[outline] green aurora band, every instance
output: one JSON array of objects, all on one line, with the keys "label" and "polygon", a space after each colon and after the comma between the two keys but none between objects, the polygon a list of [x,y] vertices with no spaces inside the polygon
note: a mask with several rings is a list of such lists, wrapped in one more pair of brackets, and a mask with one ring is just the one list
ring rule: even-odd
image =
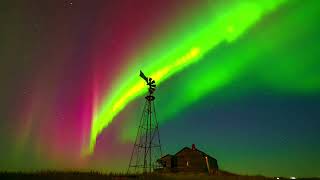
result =
[{"label": "green aurora band", "polygon": [[[145,93],[145,86],[143,81],[137,78],[139,69],[143,69],[147,75],[149,75],[155,79],[158,85],[179,72],[201,60],[207,53],[223,43],[231,44],[235,42],[252,27],[264,16],[269,14],[274,11],[287,1],[281,0],[273,1],[263,0],[258,1],[234,1],[234,3],[226,5],[220,4],[210,4],[204,7],[195,13],[192,18],[186,18],[178,24],[176,30],[167,34],[152,44],[146,46],[158,48],[151,48],[145,53],[136,55],[131,62],[139,62],[139,65],[135,64],[129,65],[125,71],[123,76],[118,79],[112,92],[107,94],[101,104],[96,104],[92,122],[89,149],[84,151],[85,154],[93,152],[95,147],[96,139],[99,135],[126,106],[137,97]],[[241,74],[256,63],[254,58],[269,48],[249,47],[244,46],[237,51],[249,51],[245,48],[250,48],[250,53],[245,53],[235,52],[235,55],[230,54],[221,61],[216,60],[212,61],[200,69],[192,69],[193,74],[201,74],[201,78],[191,75],[185,78],[203,85],[195,86],[191,83],[187,83],[184,88],[189,90],[179,95],[179,100],[173,101],[169,105],[176,108],[167,108],[162,119],[166,119],[207,94],[230,83],[233,79]],[[315,81],[307,82],[301,79],[299,87],[307,87],[308,90],[319,89],[319,87],[310,87]],[[270,82],[274,83],[274,87],[280,87],[281,78],[271,78]],[[289,68],[301,68],[300,63],[291,62],[285,61],[291,65],[286,70],[290,72]],[[124,133],[123,131],[122,136],[126,139],[131,139],[132,133]],[[261,76],[267,83],[269,76],[264,76],[262,71]],[[269,41],[271,46],[282,42],[275,42],[277,38],[275,38],[274,42]],[[286,74],[280,67],[278,73]],[[178,80],[178,84],[183,84],[182,80]],[[273,75],[277,76],[277,69]],[[284,84],[282,88],[288,87]]]}]

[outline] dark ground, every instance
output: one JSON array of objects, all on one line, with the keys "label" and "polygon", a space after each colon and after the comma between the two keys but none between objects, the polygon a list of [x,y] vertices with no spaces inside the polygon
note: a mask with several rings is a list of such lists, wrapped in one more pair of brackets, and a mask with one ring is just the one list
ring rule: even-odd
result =
[{"label": "dark ground", "polygon": [[[0,173],[0,180],[11,179],[36,179],[53,180],[60,179],[67,180],[71,179],[82,180],[99,180],[114,179],[118,180],[133,179],[197,179],[220,180],[225,180],[223,179],[230,180],[271,180],[276,178],[271,178],[260,176],[251,176],[229,175],[211,176],[204,174],[183,174],[179,173],[175,174],[159,174],[139,175],[135,175],[115,174],[111,173],[109,174],[105,174],[97,172],[64,172],[47,171],[43,172],[35,172],[31,173],[15,172],[4,172]],[[303,178],[305,180],[317,179],[320,180],[320,178]],[[279,179],[285,179],[284,177]]]}]

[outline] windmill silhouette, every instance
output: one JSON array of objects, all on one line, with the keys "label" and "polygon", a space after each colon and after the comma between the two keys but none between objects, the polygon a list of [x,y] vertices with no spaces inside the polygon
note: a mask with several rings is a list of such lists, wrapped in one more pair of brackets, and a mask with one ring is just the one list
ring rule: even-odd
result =
[{"label": "windmill silhouette", "polygon": [[145,97],[146,100],[144,106],[141,118],[139,124],[134,146],[132,152],[128,169],[127,173],[151,173],[155,169],[159,168],[160,166],[157,161],[162,155],[159,131],[157,118],[156,117],[156,113],[154,103],[155,97],[153,94],[156,89],[155,79],[154,81],[151,77],[147,78],[141,70],[140,73],[140,77],[144,79],[148,88],[148,93]]}]

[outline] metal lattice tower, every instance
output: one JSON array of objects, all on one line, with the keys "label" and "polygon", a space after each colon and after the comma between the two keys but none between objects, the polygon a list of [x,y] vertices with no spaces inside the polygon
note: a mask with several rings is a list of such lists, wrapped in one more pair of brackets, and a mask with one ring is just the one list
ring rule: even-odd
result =
[{"label": "metal lattice tower", "polygon": [[130,160],[128,171],[128,173],[151,173],[155,169],[159,168],[160,166],[157,161],[162,155],[160,139],[158,124],[154,103],[155,98],[153,95],[156,86],[155,81],[151,78],[147,78],[140,70],[140,76],[146,81],[148,86],[149,86],[148,91],[148,95],[144,97],[146,99],[143,110],[141,118],[139,123],[138,130]]}]

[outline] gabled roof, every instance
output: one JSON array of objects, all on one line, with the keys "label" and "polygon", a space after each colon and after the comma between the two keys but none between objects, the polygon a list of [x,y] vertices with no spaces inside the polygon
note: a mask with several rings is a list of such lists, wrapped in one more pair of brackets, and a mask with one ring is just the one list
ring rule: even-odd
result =
[{"label": "gabled roof", "polygon": [[196,151],[200,152],[202,155],[203,156],[207,156],[208,158],[216,160],[216,159],[209,155],[200,150],[196,149]]},{"label": "gabled roof", "polygon": [[174,156],[170,154],[168,154],[158,159],[162,159],[169,156],[170,157]]},{"label": "gabled roof", "polygon": [[179,151],[175,154],[175,156],[185,150],[191,150],[191,148],[187,147],[185,147]]},{"label": "gabled roof", "polygon": [[[200,153],[203,157],[207,156],[208,158],[216,160],[216,159],[207,154],[202,151],[197,149],[196,147],[195,150],[195,151]],[[179,151],[175,154],[175,156],[185,150],[189,150],[194,151],[192,149],[188,147],[185,147]]]},{"label": "gabled roof", "polygon": [[[158,159],[159,160],[160,160],[167,157],[172,157],[176,156],[183,151],[187,150],[192,151],[193,151],[195,150],[192,150],[192,149],[188,147],[185,147],[179,151],[175,154],[174,155],[168,154]],[[208,157],[208,158],[216,160],[216,159],[200,150],[196,148],[195,149],[196,152],[200,153],[203,157]]]}]

